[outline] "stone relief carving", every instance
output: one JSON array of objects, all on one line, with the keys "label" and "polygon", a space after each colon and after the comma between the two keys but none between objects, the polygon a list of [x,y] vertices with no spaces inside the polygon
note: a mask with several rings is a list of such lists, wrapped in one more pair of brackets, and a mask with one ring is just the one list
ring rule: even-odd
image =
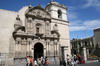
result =
[{"label": "stone relief carving", "polygon": [[28,20],[28,22],[32,22],[32,18],[29,17]]},{"label": "stone relief carving", "polygon": [[50,16],[46,13],[38,9],[37,9],[35,10],[34,10],[28,13],[28,14],[33,15],[39,17],[46,18],[50,18]]}]

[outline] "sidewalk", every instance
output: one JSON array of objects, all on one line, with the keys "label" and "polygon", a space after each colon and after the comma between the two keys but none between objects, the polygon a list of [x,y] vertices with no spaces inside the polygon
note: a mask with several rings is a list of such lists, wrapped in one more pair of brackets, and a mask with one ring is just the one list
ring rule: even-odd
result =
[{"label": "sidewalk", "polygon": [[87,63],[98,62],[98,60],[89,60],[85,61],[85,63]]}]

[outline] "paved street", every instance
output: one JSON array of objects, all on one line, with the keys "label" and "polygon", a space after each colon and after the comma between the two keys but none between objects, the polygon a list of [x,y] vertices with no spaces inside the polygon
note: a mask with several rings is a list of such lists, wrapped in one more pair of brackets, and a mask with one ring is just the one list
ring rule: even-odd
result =
[{"label": "paved street", "polygon": [[77,66],[100,66],[100,62],[94,62],[90,63],[80,64]]}]

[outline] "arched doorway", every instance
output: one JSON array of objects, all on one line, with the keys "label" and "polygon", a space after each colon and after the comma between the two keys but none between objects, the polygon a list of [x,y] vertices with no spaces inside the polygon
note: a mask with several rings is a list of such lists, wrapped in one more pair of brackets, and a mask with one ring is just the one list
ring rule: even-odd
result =
[{"label": "arched doorway", "polygon": [[36,43],[34,46],[34,59],[40,58],[43,57],[43,52],[44,54],[43,49],[43,45],[40,43]]}]

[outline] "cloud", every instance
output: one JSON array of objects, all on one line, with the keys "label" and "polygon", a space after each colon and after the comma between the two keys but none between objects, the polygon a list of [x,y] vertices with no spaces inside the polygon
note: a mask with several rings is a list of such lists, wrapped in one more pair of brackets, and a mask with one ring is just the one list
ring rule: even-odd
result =
[{"label": "cloud", "polygon": [[86,21],[83,23],[87,28],[91,30],[96,28],[100,28],[100,20],[90,20]]},{"label": "cloud", "polygon": [[72,10],[71,11],[73,10],[77,10],[77,8],[73,6],[68,6],[68,10]]},{"label": "cloud", "polygon": [[83,21],[80,20],[74,20],[70,22],[70,26],[81,26],[81,22]]},{"label": "cloud", "polygon": [[[76,22],[75,24],[71,24],[70,27],[70,31],[75,31],[88,30],[92,30],[96,28],[100,28],[100,20],[96,19],[97,20],[87,20],[85,21],[77,20],[81,22]],[[73,23],[73,22],[72,21],[72,23]]]},{"label": "cloud", "polygon": [[77,13],[72,11],[68,11],[68,19],[71,20],[77,19]]},{"label": "cloud", "polygon": [[94,7],[97,9],[100,8],[100,0],[85,0],[87,2],[81,7],[85,8]]},{"label": "cloud", "polygon": [[87,29],[83,26],[71,26],[70,29],[70,31],[75,31],[83,30]]}]

